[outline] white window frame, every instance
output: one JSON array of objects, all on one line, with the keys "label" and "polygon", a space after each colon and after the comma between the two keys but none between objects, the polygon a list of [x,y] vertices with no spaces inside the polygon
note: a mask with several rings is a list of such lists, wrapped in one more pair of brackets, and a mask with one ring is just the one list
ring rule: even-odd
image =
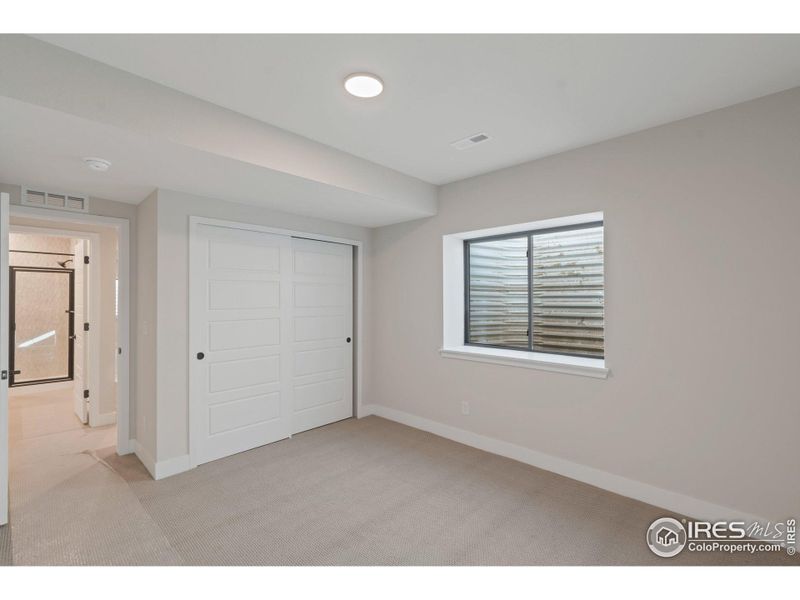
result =
[{"label": "white window frame", "polygon": [[584,357],[464,345],[465,312],[464,297],[465,282],[464,255],[464,241],[472,239],[590,223],[604,220],[602,211],[525,223],[443,235],[443,340],[440,353],[442,357],[571,374],[605,379],[609,372],[605,359]]}]

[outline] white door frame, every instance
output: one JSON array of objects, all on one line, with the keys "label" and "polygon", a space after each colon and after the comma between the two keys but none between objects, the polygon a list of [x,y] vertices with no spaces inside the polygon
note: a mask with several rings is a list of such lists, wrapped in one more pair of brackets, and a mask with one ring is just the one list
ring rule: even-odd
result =
[{"label": "white door frame", "polygon": [[[117,323],[117,341],[122,353],[117,355],[118,365],[117,398],[117,454],[122,455],[134,452],[130,427],[130,389],[131,377],[130,324],[130,224],[128,219],[62,211],[52,209],[11,205],[10,216],[73,224],[98,225],[115,228],[117,232],[118,255],[119,303],[119,315]],[[63,234],[78,238],[91,232],[61,230]],[[4,452],[0,447],[0,461],[8,465],[7,443]],[[40,231],[48,226],[34,228]]]},{"label": "white door frame", "polygon": [[[199,225],[210,225],[314,240],[349,245],[356,249],[354,259],[356,271],[354,279],[356,288],[354,296],[355,324],[354,339],[355,343],[354,376],[354,412],[356,417],[364,416],[362,392],[363,388],[363,291],[364,261],[363,242],[361,241],[320,234],[205,217],[189,216],[189,281],[191,290],[191,280],[196,270],[196,253],[194,249],[202,242],[197,230]],[[197,441],[192,434],[193,413],[196,409],[192,400],[194,396],[192,377],[189,376],[189,445],[191,466],[195,467],[198,463]],[[187,362],[201,349],[196,347],[196,334],[192,327],[193,301],[189,295],[188,332]],[[187,371],[191,374],[191,365]]]},{"label": "white door frame", "polygon": [[[103,333],[100,316],[101,292],[101,281],[102,258],[99,251],[100,247],[100,237],[98,233],[57,229],[45,227],[14,225],[10,224],[9,233],[18,233],[84,240],[89,242],[89,256],[91,257],[89,273],[89,321],[97,334],[89,336],[88,349],[89,371],[88,388],[94,394],[99,394],[100,384],[100,340]],[[99,402],[91,402],[90,396],[88,422],[93,426],[99,422]],[[82,331],[83,323],[76,320],[75,325],[75,332]],[[75,265],[79,259],[75,257]]]},{"label": "white door frame", "polygon": [[8,474],[9,468],[8,423],[9,419],[8,402],[8,311],[9,306],[8,277],[9,197],[9,193],[0,193],[0,358],[0,369],[6,373],[6,377],[0,381],[0,526],[6,525],[8,521]]}]

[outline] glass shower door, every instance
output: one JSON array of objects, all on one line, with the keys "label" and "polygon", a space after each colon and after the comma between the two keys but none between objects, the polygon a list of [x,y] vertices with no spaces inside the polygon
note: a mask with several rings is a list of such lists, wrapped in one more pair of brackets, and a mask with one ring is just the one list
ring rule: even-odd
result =
[{"label": "glass shower door", "polygon": [[24,267],[11,267],[10,277],[11,365],[11,386],[69,380],[73,377],[74,308],[73,304],[74,290],[74,271],[70,269],[55,269]]}]

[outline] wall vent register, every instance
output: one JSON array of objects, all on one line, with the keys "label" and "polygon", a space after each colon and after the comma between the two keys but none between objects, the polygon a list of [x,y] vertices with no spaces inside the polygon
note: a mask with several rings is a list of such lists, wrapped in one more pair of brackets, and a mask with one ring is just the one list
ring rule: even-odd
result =
[{"label": "wall vent register", "polygon": [[21,201],[22,205],[76,212],[88,212],[88,197],[83,195],[51,192],[23,187]]}]

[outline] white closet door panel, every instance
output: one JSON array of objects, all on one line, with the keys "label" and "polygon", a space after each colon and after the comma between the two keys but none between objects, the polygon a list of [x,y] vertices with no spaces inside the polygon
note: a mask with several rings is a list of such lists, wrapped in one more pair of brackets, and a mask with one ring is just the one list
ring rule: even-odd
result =
[{"label": "white closet door panel", "polygon": [[294,321],[295,335],[294,342],[316,342],[326,340],[339,340],[346,337],[348,332],[348,320],[345,315],[339,314],[339,315],[319,317],[320,316],[295,317]]},{"label": "white closet door panel", "polygon": [[209,369],[209,391],[213,393],[250,387],[264,384],[277,383],[280,379],[280,355],[271,355],[254,358],[228,360],[220,363],[211,363]]},{"label": "white closet door panel", "polygon": [[209,411],[211,415],[210,422],[211,426],[210,433],[214,435],[227,432],[244,427],[249,427],[254,424],[272,421],[279,418],[281,413],[280,398],[280,392],[273,393],[244,398],[217,405],[212,405]]},{"label": "white closet door panel", "polygon": [[276,392],[281,393],[281,382],[277,382],[269,384],[260,385],[243,388],[238,388],[216,392],[210,396],[207,406],[210,407],[218,405],[258,396],[262,396]]},{"label": "white closet door panel", "polygon": [[337,346],[331,348],[301,351],[296,352],[294,366],[294,375],[297,377],[325,373],[332,371],[343,371],[345,367],[345,359],[339,347]]},{"label": "white closet door panel", "polygon": [[279,282],[272,281],[210,280],[209,285],[209,309],[213,310],[234,309],[276,309],[280,307],[280,296],[281,286]]},{"label": "white closet door panel", "polygon": [[[286,438],[291,434],[292,393],[291,302],[292,251],[290,238],[240,229],[198,224],[192,238],[191,317],[194,335],[192,342],[192,457],[199,464]],[[198,361],[197,352],[203,352],[204,358]]]},{"label": "white closet door panel", "polygon": [[[328,308],[339,309],[344,306],[347,301],[348,289],[344,284],[310,283],[296,282],[294,286],[295,296],[294,308],[312,308],[317,309]],[[339,314],[338,310],[334,313]]]},{"label": "white closet door panel", "polygon": [[353,415],[352,381],[353,358],[352,329],[353,302],[352,297],[352,246],[301,239],[292,239],[293,253],[292,305],[294,330],[292,339],[293,363],[293,434],[349,417]]},{"label": "white closet door panel", "polygon": [[270,318],[266,319],[248,319],[228,321],[220,321],[209,324],[209,350],[228,350],[252,348],[260,346],[275,346],[280,344],[280,328],[281,324],[279,318]]},{"label": "white closet door panel", "polygon": [[280,249],[276,247],[226,241],[216,241],[211,243],[209,255],[209,268],[218,269],[246,270],[276,273],[280,272]]},{"label": "white closet door panel", "polygon": [[320,275],[325,277],[344,278],[346,269],[351,268],[346,258],[339,254],[331,254],[327,252],[316,252],[310,248],[298,248],[296,245],[295,250],[294,261],[295,275]]},{"label": "white closet door panel", "polygon": [[295,385],[295,407],[298,412],[318,407],[341,402],[344,395],[344,383],[343,378],[327,379],[314,383],[299,385]]}]

